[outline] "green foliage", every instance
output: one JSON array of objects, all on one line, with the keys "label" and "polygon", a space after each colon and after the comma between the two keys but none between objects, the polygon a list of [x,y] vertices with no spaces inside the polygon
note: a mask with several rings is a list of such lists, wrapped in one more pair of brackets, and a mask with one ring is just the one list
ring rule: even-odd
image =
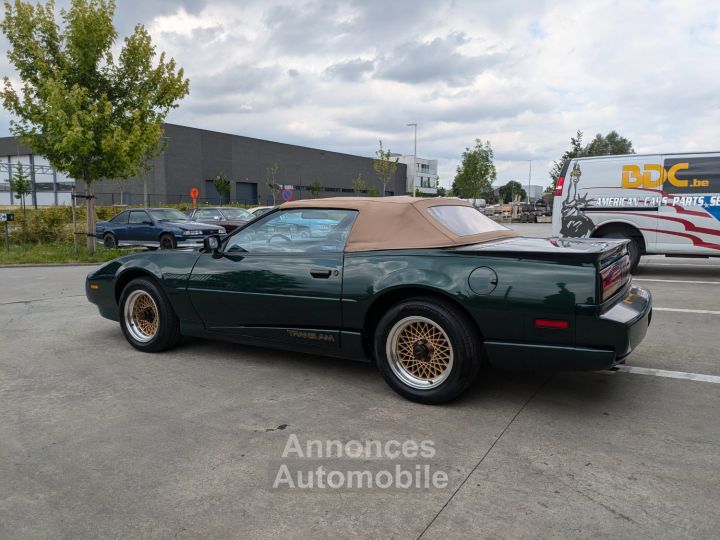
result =
[{"label": "green foliage", "polygon": [[371,197],[377,197],[380,195],[379,192],[375,186],[369,186],[367,189],[367,195]]},{"label": "green foliage", "polygon": [[364,180],[360,172],[357,177],[353,181],[352,179],[352,184],[353,192],[358,193],[365,193],[368,189],[368,182]]},{"label": "green foliage", "polygon": [[273,199],[273,206],[277,205],[277,197],[279,197],[280,185],[277,181],[277,175],[279,167],[278,163],[276,162],[270,166],[266,168],[266,185],[270,191]]},{"label": "green foliage", "polygon": [[379,140],[379,149],[375,152],[376,157],[373,161],[373,167],[380,180],[382,188],[382,196],[385,196],[389,184],[395,175],[398,167],[399,158],[391,159],[391,150],[384,151],[382,140]]},{"label": "green foliage", "polygon": [[317,197],[321,190],[322,190],[322,186],[318,180],[314,180],[311,184],[308,185],[308,189],[312,195],[313,197]]},{"label": "green foliage", "polygon": [[551,187],[547,190],[554,190],[564,164],[568,160],[579,157],[608,155],[635,154],[631,140],[621,136],[614,130],[604,136],[598,133],[590,143],[584,146],[582,142],[583,132],[578,130],[575,136],[570,139],[571,145],[570,149],[565,152],[559,160],[554,162],[553,166],[549,172],[553,182]]},{"label": "green foliage", "polygon": [[229,200],[231,185],[230,181],[225,175],[221,173],[215,177],[213,183],[215,188],[217,192],[220,196],[223,202]]},{"label": "green foliage", "polygon": [[515,200],[525,201],[527,197],[527,194],[522,185],[516,181],[509,181],[504,186],[500,187],[498,191],[502,202],[505,203],[509,203]]},{"label": "green foliage", "polygon": [[453,195],[465,198],[483,198],[487,201],[495,199],[492,189],[492,184],[496,179],[496,171],[493,161],[493,151],[488,140],[484,144],[481,139],[476,139],[474,148],[466,148],[462,156],[462,161],[459,167],[452,185]]},{"label": "green foliage", "polygon": [[[189,92],[189,82],[172,58],[167,59],[162,52],[156,62],[156,50],[146,29],[141,24],[125,39],[116,61],[113,54],[117,33],[112,21],[115,9],[114,0],[72,0],[69,10],[61,10],[62,27],[55,21],[54,2],[35,4],[17,0],[5,3],[5,17],[0,26],[10,44],[8,58],[22,79],[22,88],[18,93],[6,76],[0,94],[3,104],[15,117],[10,124],[11,131],[38,154],[46,157],[54,168],[84,182],[89,190],[93,182],[107,178],[129,178],[148,169],[148,160],[162,151],[162,125],[168,113]],[[91,252],[95,243],[88,241]],[[89,231],[95,224],[87,222]]]},{"label": "green foliage", "polygon": [[0,251],[0,264],[32,264],[94,262],[102,262],[111,260],[121,256],[129,254],[138,250],[125,248],[108,250],[103,248],[95,253],[89,253],[84,246],[78,246],[78,252],[75,253],[73,242],[69,240],[52,242],[36,243],[12,244],[8,253],[3,247]]},{"label": "green foliage", "polygon": [[14,194],[15,199],[19,199],[23,213],[25,210],[26,205],[25,202],[25,196],[31,193],[32,188],[31,181],[24,169],[22,163],[18,163],[14,172],[9,182],[10,186],[10,189]]},{"label": "green foliage", "polygon": [[446,197],[447,195],[447,190],[443,187],[442,186],[438,186],[437,191],[437,196],[440,197]]},{"label": "green foliage", "polygon": [[64,29],[56,25],[53,2],[42,5],[16,0],[13,4],[5,2],[5,18],[0,26],[11,44],[8,57],[22,79],[22,90],[18,94],[6,76],[1,95],[4,106],[18,118],[11,121],[11,131],[38,154],[45,156],[55,169],[88,183],[105,178],[126,178],[138,175],[147,161],[161,150],[162,125],[168,112],[189,92],[189,82],[171,58],[166,60],[164,52],[153,67],[156,52],[146,28],[139,24],[125,41],[115,63],[112,50],[117,34],[112,22],[115,6],[113,0],[73,0],[69,9],[60,11]]}]

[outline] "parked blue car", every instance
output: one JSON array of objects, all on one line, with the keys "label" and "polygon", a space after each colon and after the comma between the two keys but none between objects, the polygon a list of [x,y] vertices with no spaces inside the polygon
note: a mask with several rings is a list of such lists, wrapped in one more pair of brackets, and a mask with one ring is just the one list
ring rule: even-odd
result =
[{"label": "parked blue car", "polygon": [[101,221],[96,224],[96,237],[101,240],[106,248],[112,248],[124,245],[136,245],[166,249],[173,249],[177,247],[197,247],[202,246],[204,238],[213,234],[225,234],[225,229],[219,226],[191,221],[188,216],[177,210],[165,208],[152,208],[148,209],[135,209],[123,211],[109,221]]}]

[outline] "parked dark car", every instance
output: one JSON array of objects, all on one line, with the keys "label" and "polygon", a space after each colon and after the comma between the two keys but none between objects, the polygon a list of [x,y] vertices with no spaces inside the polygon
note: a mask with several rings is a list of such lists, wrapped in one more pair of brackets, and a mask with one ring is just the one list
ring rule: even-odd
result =
[{"label": "parked dark car", "polygon": [[257,207],[249,208],[248,210],[253,216],[258,217],[266,213],[275,208],[277,207],[273,206],[259,206]]},{"label": "parked dark car", "polygon": [[106,248],[112,248],[125,245],[136,245],[166,249],[173,249],[177,247],[198,247],[202,245],[204,238],[210,235],[225,234],[225,229],[221,226],[189,221],[188,216],[177,210],[166,208],[151,208],[125,210],[108,221],[101,221],[96,223],[96,235],[103,243]]},{"label": "parked dark car", "polygon": [[[134,254],[111,261],[87,276],[86,295],[104,317],[117,321],[131,346],[152,353],[177,345],[182,335],[235,341],[375,362],[388,384],[404,397],[424,403],[442,403],[459,395],[477,378],[483,357],[497,365],[528,365],[536,369],[603,370],[625,360],[644,338],[651,318],[651,293],[631,282],[626,240],[524,238],[477,212],[470,204],[457,199],[388,197],[380,198],[335,198],[289,202],[223,239],[210,235],[201,250]],[[275,224],[300,221],[334,224],[321,236],[290,236],[281,232],[266,234]]]},{"label": "parked dark car", "polygon": [[211,223],[222,226],[228,232],[230,232],[254,219],[256,217],[246,210],[241,208],[231,207],[201,207],[189,210],[188,215],[192,221],[197,221],[205,223]]}]

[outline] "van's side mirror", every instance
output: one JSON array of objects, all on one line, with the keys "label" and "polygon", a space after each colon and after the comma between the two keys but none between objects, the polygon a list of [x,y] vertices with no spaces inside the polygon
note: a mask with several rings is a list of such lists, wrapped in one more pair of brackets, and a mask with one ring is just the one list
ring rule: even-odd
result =
[{"label": "van's side mirror", "polygon": [[203,241],[203,246],[206,253],[211,253],[214,258],[218,258],[222,256],[219,250],[220,248],[220,239],[218,235],[210,235],[205,237]]}]

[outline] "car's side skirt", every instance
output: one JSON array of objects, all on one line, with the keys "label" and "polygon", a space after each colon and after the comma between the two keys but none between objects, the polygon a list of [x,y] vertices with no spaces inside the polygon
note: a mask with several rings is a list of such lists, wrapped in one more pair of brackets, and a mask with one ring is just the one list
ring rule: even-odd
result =
[{"label": "car's side skirt", "polygon": [[183,335],[231,342],[248,345],[342,358],[359,361],[369,362],[370,359],[363,344],[363,339],[361,333],[321,329],[301,328],[250,327],[214,328],[208,329],[198,323],[181,321],[181,331]]}]

